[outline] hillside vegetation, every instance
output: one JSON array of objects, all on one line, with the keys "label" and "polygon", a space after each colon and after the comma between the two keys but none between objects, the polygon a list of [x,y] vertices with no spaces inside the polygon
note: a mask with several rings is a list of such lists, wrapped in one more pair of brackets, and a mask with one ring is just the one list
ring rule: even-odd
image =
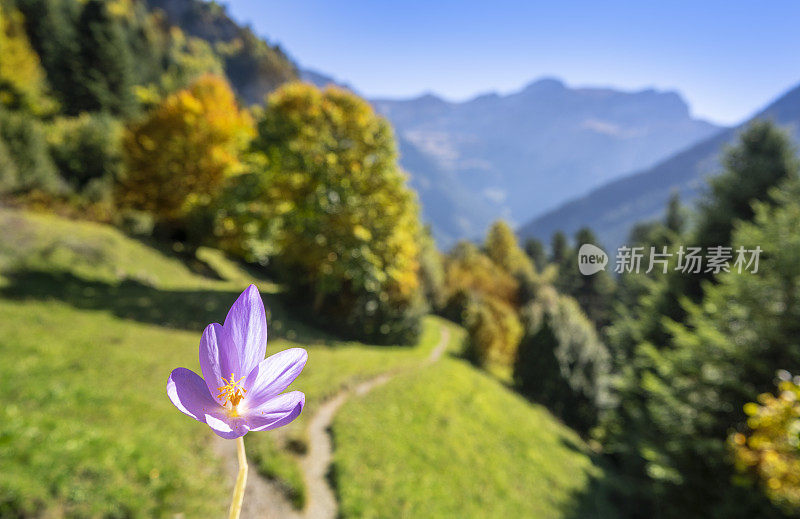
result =
[{"label": "hillside vegetation", "polygon": [[220,4],[195,0],[147,0],[148,5],[164,13],[168,21],[190,35],[209,42],[223,61],[225,73],[240,96],[248,103],[260,103],[268,93],[284,83],[298,79],[298,72],[295,65],[278,45],[272,45],[253,33],[250,28],[241,26],[232,19]]}]

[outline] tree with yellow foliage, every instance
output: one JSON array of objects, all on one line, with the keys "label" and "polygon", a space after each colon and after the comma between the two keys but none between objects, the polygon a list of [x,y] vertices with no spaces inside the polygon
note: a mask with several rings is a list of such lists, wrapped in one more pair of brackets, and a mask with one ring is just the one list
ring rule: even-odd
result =
[{"label": "tree with yellow foliage", "polygon": [[[474,244],[467,242],[460,242],[448,255],[445,262],[445,282],[447,298],[452,299],[458,296],[459,292],[469,292],[495,298],[503,301],[512,306],[516,306],[518,302],[519,282],[508,272],[480,251]],[[449,316],[455,320],[462,321],[457,315]]]},{"label": "tree with yellow foliage", "polygon": [[787,373],[783,371],[784,379],[778,384],[778,394],[765,393],[760,395],[757,402],[752,402],[745,405],[744,410],[747,416],[747,433],[737,433],[730,436],[729,443],[733,451],[738,469],[752,475],[761,482],[767,497],[775,503],[789,511],[800,512],[800,385]]},{"label": "tree with yellow foliage", "polygon": [[25,31],[23,15],[7,0],[0,0],[0,106],[11,108],[21,108],[39,110],[44,100],[45,76],[38,56],[31,46]]},{"label": "tree with yellow foliage", "polygon": [[253,133],[251,117],[238,106],[231,88],[223,78],[211,74],[201,77],[188,88],[170,95],[143,119],[129,126],[123,138],[123,147],[126,173],[118,181],[118,199],[122,206],[151,212],[157,221],[180,226],[191,212],[207,206],[218,196],[227,178],[240,172],[241,164],[239,155]]},{"label": "tree with yellow foliage", "polygon": [[524,331],[517,314],[517,309],[520,284],[514,276],[471,243],[462,241],[448,255],[445,262],[445,282],[447,301],[444,311],[446,316],[464,325],[470,334],[466,346],[466,355],[480,365],[498,364],[508,366],[515,358],[517,347]]},{"label": "tree with yellow foliage", "polygon": [[308,84],[291,83],[271,94],[257,125],[258,131],[253,148],[265,157],[267,165],[262,199],[276,220],[275,244],[278,252],[277,262],[298,295],[302,294],[311,300],[314,312],[345,331],[361,338],[382,342],[412,342],[418,333],[422,299],[419,278],[419,212],[414,193],[408,188],[406,175],[398,167],[394,136],[387,121],[376,115],[368,103],[349,91],[331,87],[321,90]]},{"label": "tree with yellow foliage", "polygon": [[490,228],[485,241],[485,250],[491,260],[510,274],[522,279],[531,279],[535,277],[535,269],[531,260],[520,246],[513,231],[505,221],[499,219]]}]

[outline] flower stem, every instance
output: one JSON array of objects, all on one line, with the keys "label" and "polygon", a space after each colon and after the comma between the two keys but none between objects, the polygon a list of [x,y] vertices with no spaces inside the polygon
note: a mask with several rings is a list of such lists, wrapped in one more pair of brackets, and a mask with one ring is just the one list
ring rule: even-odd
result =
[{"label": "flower stem", "polygon": [[239,519],[243,501],[247,476],[248,468],[245,452],[243,437],[237,438],[237,452],[239,469],[233,493],[229,515],[229,519]]}]

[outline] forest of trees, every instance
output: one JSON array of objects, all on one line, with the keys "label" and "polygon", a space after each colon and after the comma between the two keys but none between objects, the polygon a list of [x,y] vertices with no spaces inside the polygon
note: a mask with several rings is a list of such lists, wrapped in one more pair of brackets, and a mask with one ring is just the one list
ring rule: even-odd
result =
[{"label": "forest of trees", "polygon": [[[580,275],[576,249],[597,240],[588,227],[571,238],[557,232],[548,245],[532,240],[520,245],[511,227],[501,220],[492,225],[482,243],[462,242],[443,255],[420,220],[417,200],[399,167],[393,129],[367,102],[348,90],[295,83],[296,69],[283,53],[244,30],[220,22],[219,5],[195,2],[196,14],[163,12],[136,0],[0,0],[0,195],[4,203],[109,223],[146,239],[173,244],[190,257],[202,246],[213,246],[254,267],[269,270],[316,323],[339,334],[376,343],[407,344],[418,338],[421,317],[430,310],[463,325],[469,334],[463,355],[547,409],[594,444],[606,472],[605,489],[625,517],[781,518],[800,513],[800,390],[794,374],[800,371],[800,183],[796,153],[784,131],[763,120],[750,125],[723,154],[723,172],[712,179],[699,206],[687,209],[673,196],[662,220],[635,224],[627,245],[672,254],[669,272]],[[675,254],[685,246],[761,249],[759,270],[686,273],[674,269]]]}]

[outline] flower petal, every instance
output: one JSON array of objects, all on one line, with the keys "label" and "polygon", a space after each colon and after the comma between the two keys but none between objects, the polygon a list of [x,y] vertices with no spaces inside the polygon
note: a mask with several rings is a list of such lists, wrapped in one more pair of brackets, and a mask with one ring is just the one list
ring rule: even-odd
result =
[{"label": "flower petal", "polygon": [[291,348],[275,354],[261,361],[249,374],[244,384],[246,390],[245,403],[248,407],[258,407],[271,398],[280,394],[289,386],[302,371],[307,361],[308,355],[305,349],[299,348]]},{"label": "flower petal", "polygon": [[205,417],[208,413],[216,412],[222,408],[217,401],[213,399],[205,383],[201,377],[187,368],[176,368],[169,376],[167,384],[167,394],[174,405],[183,413],[201,422],[206,422]]},{"label": "flower petal", "polygon": [[244,435],[249,431],[247,420],[241,417],[232,418],[223,413],[217,412],[205,415],[205,421],[215,434],[225,439],[235,439]]},{"label": "flower petal", "polygon": [[286,425],[299,416],[305,404],[305,395],[299,391],[292,391],[278,396],[268,401],[261,406],[248,410],[245,415],[247,426],[250,431],[260,431],[269,430]]},{"label": "flower petal", "polygon": [[227,314],[224,324],[225,332],[232,343],[231,348],[237,352],[240,371],[236,372],[236,376],[246,376],[266,355],[267,327],[264,305],[258,290],[254,285],[250,285],[236,300]]},{"label": "flower petal", "polygon": [[207,387],[213,398],[221,402],[217,397],[219,388],[227,384],[221,380],[229,378],[232,372],[236,378],[241,378],[238,353],[227,336],[222,326],[217,323],[212,323],[206,327],[201,338],[199,349],[199,359],[202,373]]}]

